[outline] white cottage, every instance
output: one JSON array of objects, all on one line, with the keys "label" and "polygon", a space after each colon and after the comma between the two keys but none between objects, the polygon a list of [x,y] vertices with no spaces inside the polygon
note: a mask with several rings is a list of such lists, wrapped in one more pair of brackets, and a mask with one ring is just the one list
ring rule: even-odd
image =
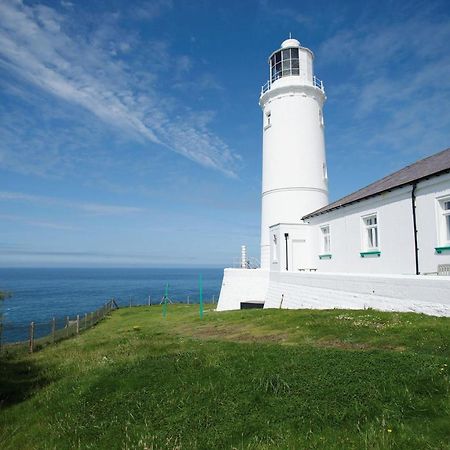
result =
[{"label": "white cottage", "polygon": [[421,160],[335,202],[328,204],[328,186],[324,138],[323,105],[326,99],[323,83],[315,77],[313,70],[313,53],[294,39],[288,39],[269,57],[270,79],[262,89],[259,103],[263,111],[263,162],[261,240],[261,268],[249,270],[244,260],[239,269],[225,269],[218,310],[237,309],[242,307],[309,308],[360,308],[371,307],[385,310],[414,311],[440,315],[450,315],[450,149]]}]

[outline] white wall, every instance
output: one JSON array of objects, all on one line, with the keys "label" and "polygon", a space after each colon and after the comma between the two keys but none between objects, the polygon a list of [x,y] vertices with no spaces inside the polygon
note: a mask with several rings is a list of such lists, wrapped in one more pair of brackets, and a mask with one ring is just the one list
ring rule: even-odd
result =
[{"label": "white wall", "polygon": [[297,309],[302,308],[325,309],[339,308],[346,309],[360,309],[371,308],[388,311],[408,311],[440,316],[450,316],[450,277],[403,275],[337,274],[317,273],[306,273],[272,272],[264,308],[280,308]]},{"label": "white wall", "polygon": [[[362,201],[310,219],[310,223],[314,226],[311,246],[315,265],[320,272],[379,273],[415,274],[415,264],[414,241],[412,218],[411,187],[406,187],[371,198]],[[380,256],[367,256],[363,257],[359,254],[363,251],[362,217],[372,213],[377,213]],[[320,259],[321,249],[321,232],[319,228],[324,225],[329,225],[330,229],[331,249],[331,259]]]},{"label": "white wall", "polygon": [[[310,223],[313,227],[312,231],[311,248],[314,264],[320,272],[415,274],[415,253],[411,194],[412,186],[407,186],[344,207],[310,219]],[[419,269],[419,273],[436,273],[438,264],[450,264],[450,250],[439,255],[434,248],[439,245],[438,234],[438,209],[437,198],[450,194],[450,175],[446,174],[418,183],[416,190],[416,205]],[[362,217],[372,213],[377,213],[380,256],[368,257],[361,257],[360,253],[363,249],[362,242]],[[320,228],[325,225],[329,225],[331,242],[331,259],[320,259],[322,238]]]},{"label": "white wall", "polygon": [[416,193],[416,210],[418,234],[419,264],[421,273],[436,273],[438,264],[450,264],[450,251],[445,251],[438,255],[434,248],[442,245],[439,234],[439,223],[438,198],[445,196],[450,196],[450,174],[446,174],[438,177],[434,177],[422,182],[417,186]]},{"label": "white wall", "polygon": [[219,311],[240,309],[240,302],[250,302],[255,301],[260,302],[264,302],[268,286],[269,278],[269,272],[261,269],[238,269],[228,268],[224,270],[224,276],[217,308],[218,312]]}]

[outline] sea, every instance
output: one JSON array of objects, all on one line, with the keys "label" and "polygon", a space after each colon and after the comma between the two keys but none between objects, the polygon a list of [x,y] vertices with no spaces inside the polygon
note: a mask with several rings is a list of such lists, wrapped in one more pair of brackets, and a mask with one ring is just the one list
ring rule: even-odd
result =
[{"label": "sea", "polygon": [[215,268],[147,268],[20,268],[0,268],[0,290],[10,292],[11,296],[0,305],[3,313],[3,326],[2,341],[7,343],[27,340],[30,321],[36,323],[43,330],[45,325],[50,323],[52,319],[63,320],[67,317],[83,316],[99,308],[112,298],[122,307],[133,305],[160,304],[167,286],[169,299],[175,303],[199,303],[199,280],[201,275],[204,302],[208,303],[217,301],[223,276],[223,269]]}]

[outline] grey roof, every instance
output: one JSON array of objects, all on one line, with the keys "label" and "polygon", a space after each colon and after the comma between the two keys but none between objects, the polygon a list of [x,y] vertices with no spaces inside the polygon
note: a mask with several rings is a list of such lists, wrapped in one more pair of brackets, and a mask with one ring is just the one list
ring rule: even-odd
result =
[{"label": "grey roof", "polygon": [[379,194],[408,185],[423,179],[439,175],[450,171],[450,147],[436,154],[418,161],[371,184],[326,206],[319,209],[304,216],[302,219],[307,219],[348,205]]}]

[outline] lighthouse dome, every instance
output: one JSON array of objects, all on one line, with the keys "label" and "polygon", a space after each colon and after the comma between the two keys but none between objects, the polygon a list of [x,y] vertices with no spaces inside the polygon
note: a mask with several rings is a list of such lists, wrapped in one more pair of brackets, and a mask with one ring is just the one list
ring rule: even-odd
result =
[{"label": "lighthouse dome", "polygon": [[289,38],[282,42],[281,47],[282,48],[296,47],[300,47],[301,45],[299,41],[297,39]]}]

